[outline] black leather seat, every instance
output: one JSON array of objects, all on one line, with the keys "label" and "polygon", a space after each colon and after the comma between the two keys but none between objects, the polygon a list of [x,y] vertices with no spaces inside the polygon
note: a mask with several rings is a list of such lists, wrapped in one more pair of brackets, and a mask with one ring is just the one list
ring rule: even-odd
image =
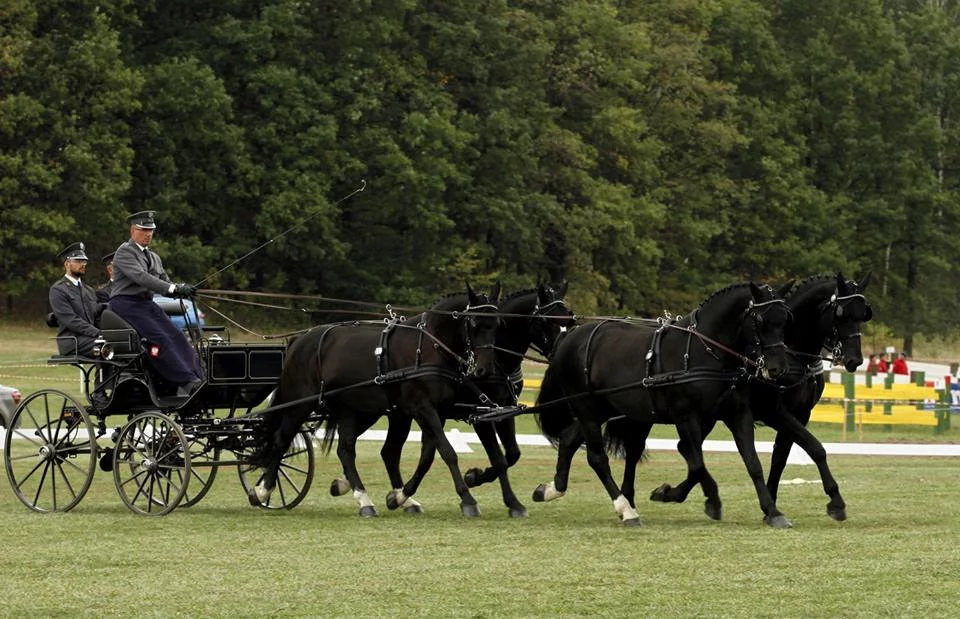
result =
[{"label": "black leather seat", "polygon": [[107,309],[102,313],[100,326],[103,337],[113,348],[115,355],[135,355],[140,353],[142,349],[139,335],[131,325],[113,311]]}]

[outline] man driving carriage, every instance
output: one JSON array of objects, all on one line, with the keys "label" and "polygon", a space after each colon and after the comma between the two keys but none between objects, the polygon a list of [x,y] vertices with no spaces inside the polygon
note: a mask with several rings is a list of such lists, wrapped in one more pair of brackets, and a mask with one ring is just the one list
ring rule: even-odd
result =
[{"label": "man driving carriage", "polygon": [[87,356],[91,354],[96,338],[100,335],[99,322],[105,305],[98,304],[96,293],[91,287],[82,281],[88,260],[83,242],[78,242],[67,247],[58,254],[58,258],[64,267],[64,276],[52,285],[49,291],[49,303],[56,321],[48,323],[59,328],[57,335],[57,347],[60,355],[70,355]]},{"label": "man driving carriage", "polygon": [[204,380],[197,355],[183,334],[152,299],[155,294],[186,298],[193,296],[197,289],[188,283],[173,284],[166,273],[159,256],[149,248],[156,227],[154,211],[142,211],[128,216],[130,239],[116,250],[113,259],[113,275],[109,308],[133,326],[143,339],[157,347],[157,353],[149,355],[153,366],[166,382],[178,387],[177,396],[189,396],[203,384]]}]

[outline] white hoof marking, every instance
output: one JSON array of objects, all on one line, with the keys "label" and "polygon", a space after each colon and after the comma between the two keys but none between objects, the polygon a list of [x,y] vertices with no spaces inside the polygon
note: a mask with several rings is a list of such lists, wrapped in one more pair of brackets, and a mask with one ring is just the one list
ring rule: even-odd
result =
[{"label": "white hoof marking", "polygon": [[544,501],[547,502],[560,498],[565,495],[565,491],[563,492],[558,491],[555,487],[555,483],[552,481],[546,485],[544,492]]}]

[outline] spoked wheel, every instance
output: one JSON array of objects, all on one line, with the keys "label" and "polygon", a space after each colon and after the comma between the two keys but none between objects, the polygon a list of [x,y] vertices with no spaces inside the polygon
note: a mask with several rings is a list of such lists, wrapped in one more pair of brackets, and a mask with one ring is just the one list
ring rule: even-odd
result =
[{"label": "spoked wheel", "polygon": [[187,433],[188,448],[190,455],[190,483],[183,499],[180,504],[179,508],[188,508],[198,503],[210,490],[216,477],[218,468],[217,464],[220,459],[221,451],[220,447],[211,446],[210,442],[207,438],[194,436]]},{"label": "spoked wheel", "polygon": [[[304,430],[296,435],[281,461],[276,485],[266,505],[260,505],[265,509],[291,509],[298,505],[305,498],[314,477],[315,455],[312,433]],[[261,482],[265,471],[259,464],[244,463],[237,466],[242,486],[247,494]]]},{"label": "spoked wheel", "polygon": [[85,408],[74,398],[58,390],[40,390],[28,396],[16,410],[6,431],[4,443],[5,466],[9,482],[19,500],[32,510],[39,512],[66,512],[76,506],[88,490],[96,468],[97,454],[96,435]]},{"label": "spoked wheel", "polygon": [[136,513],[155,516],[164,515],[176,508],[185,495],[191,474],[190,457],[188,442],[180,426],[167,415],[157,412],[145,412],[136,416],[122,428],[114,451],[113,472],[115,485],[121,498],[130,510]]}]

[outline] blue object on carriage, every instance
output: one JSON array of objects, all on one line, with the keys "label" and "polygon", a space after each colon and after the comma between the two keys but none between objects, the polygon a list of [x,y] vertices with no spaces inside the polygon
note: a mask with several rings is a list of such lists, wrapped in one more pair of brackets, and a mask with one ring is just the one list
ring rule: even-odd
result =
[{"label": "blue object on carriage", "polygon": [[176,299],[161,295],[156,295],[153,299],[165,312],[179,329],[186,329],[188,325],[192,326],[196,324],[198,314],[199,318],[199,326],[201,329],[205,328],[205,314],[198,310],[196,316],[194,312],[194,302],[189,299]]}]

